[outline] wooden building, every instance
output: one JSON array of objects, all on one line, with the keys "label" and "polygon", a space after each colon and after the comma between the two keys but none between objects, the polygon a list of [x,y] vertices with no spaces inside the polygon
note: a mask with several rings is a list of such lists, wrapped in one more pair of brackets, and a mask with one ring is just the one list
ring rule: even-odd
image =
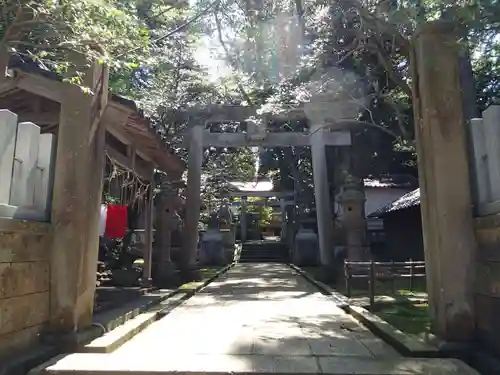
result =
[{"label": "wooden building", "polygon": [[[0,295],[3,305],[8,307],[5,314],[0,314],[0,358],[10,357],[39,342],[42,335],[61,337],[61,342],[77,344],[80,334],[92,326],[99,241],[99,221],[104,172],[108,163],[117,166],[141,184],[144,199],[142,203],[147,213],[145,259],[143,282],[148,283],[151,277],[153,214],[153,173],[161,169],[172,181],[177,181],[184,171],[184,165],[180,159],[165,147],[164,143],[134,103],[111,94],[108,89],[109,71],[104,65],[83,63],[85,75],[82,85],[90,90],[66,82],[59,76],[35,63],[12,59],[8,75],[0,75],[0,109],[4,109],[3,128],[9,130],[14,125],[31,122],[40,134],[54,134],[54,159],[50,165],[53,175],[50,179],[51,197],[47,204],[48,218],[42,221],[31,221],[17,215],[0,217],[0,264],[2,280]],[[3,133],[2,144],[8,146],[14,138],[17,143],[16,132]],[[12,167],[13,160],[0,156],[0,161],[6,161],[4,171]],[[0,202],[7,206],[11,202]],[[25,161],[16,159],[17,164]]]},{"label": "wooden building", "polygon": [[424,260],[424,254],[420,202],[420,189],[416,189],[406,194],[369,215],[372,218],[379,218],[383,220],[384,234],[384,246],[380,247],[373,251],[376,258],[386,260],[403,261],[411,259],[414,260]]}]

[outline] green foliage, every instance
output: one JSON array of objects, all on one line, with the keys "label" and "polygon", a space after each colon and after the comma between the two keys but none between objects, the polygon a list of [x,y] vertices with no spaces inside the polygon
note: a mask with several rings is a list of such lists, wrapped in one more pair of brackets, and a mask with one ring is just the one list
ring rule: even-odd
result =
[{"label": "green foliage", "polygon": [[204,200],[215,203],[220,201],[220,193],[225,190],[227,191],[232,187],[228,186],[230,181],[249,182],[254,180],[256,171],[255,168],[256,155],[248,148],[234,149],[218,149],[212,148],[206,151],[203,166],[203,172],[205,176],[202,187],[202,196]]},{"label": "green foliage", "polygon": [[73,54],[77,52],[82,54],[89,59],[97,59],[117,68],[131,68],[139,65],[139,61],[144,59],[149,36],[149,31],[129,9],[119,7],[120,1],[94,0],[84,0],[80,1],[62,0],[53,1],[41,0],[32,0],[19,2],[5,2],[2,6],[2,11],[0,31],[2,36],[0,44],[2,49],[33,57],[46,64],[52,69],[60,73],[70,72],[74,73],[79,67],[72,66],[74,61]]},{"label": "green foliage", "polygon": [[496,104],[500,104],[500,38],[496,37],[487,45],[485,45],[483,50],[474,61],[475,81],[478,94],[478,104],[479,110],[485,110],[489,105]]},{"label": "green foliage", "polygon": [[[259,220],[259,226],[269,225],[271,223],[273,210],[272,207],[267,207],[262,204],[266,201],[262,198],[256,197],[248,197],[247,200],[248,212],[258,216]],[[257,205],[251,203],[259,203]]]},{"label": "green foliage", "polygon": [[[34,58],[53,70],[71,76],[76,84],[80,81],[78,66],[72,66],[74,52],[83,53],[87,60],[97,59],[113,66],[110,87],[114,93],[134,99],[151,119],[156,129],[171,147],[185,157],[179,136],[187,127],[186,114],[190,108],[216,102],[245,103],[260,106],[263,113],[281,111],[308,101],[318,85],[335,83],[349,95],[353,92],[346,89],[353,82],[365,99],[365,107],[351,127],[355,149],[353,161],[358,175],[378,175],[388,173],[416,173],[409,61],[409,41],[420,23],[434,19],[446,19],[455,24],[472,56],[480,109],[498,101],[500,64],[499,53],[500,5],[497,0],[476,2],[435,0],[402,1],[340,0],[334,3],[317,0],[265,0],[257,2],[236,0],[197,0],[194,5],[187,1],[131,0],[32,0],[14,1],[0,0],[0,52],[11,51]],[[273,149],[261,154],[261,175],[271,176],[287,190],[299,184],[302,190],[312,192],[311,157],[309,151]],[[249,181],[255,177],[255,156],[249,149],[229,150],[207,150],[203,167],[207,177],[207,197],[232,179]],[[195,57],[195,52],[202,40],[220,46],[213,57],[227,61],[232,73],[223,77],[210,78]],[[275,131],[303,130],[308,124],[287,121],[268,125]],[[336,70],[343,73],[325,81],[325,74]]]},{"label": "green foliage", "polygon": [[[442,0],[400,1],[341,0],[335,3],[313,0],[243,2],[228,0],[220,2],[218,12],[204,22],[206,29],[222,46],[221,53],[234,73],[220,81],[226,92],[239,96],[242,101],[261,106],[263,111],[278,112],[309,100],[314,82],[325,83],[321,72],[339,69],[346,75],[335,79],[343,86],[349,73],[359,84],[367,101],[365,109],[358,118],[360,125],[352,127],[356,155],[354,161],[356,173],[361,176],[391,173],[416,173],[416,154],[414,146],[412,95],[409,62],[410,41],[419,24],[428,20],[445,19],[455,24],[463,43],[476,58],[475,67],[479,97],[478,106],[482,109],[497,99],[498,85],[498,35],[500,15],[498,0],[488,0],[484,2],[450,2]],[[275,175],[276,168],[282,170],[279,179],[293,180],[298,170],[298,162],[308,158],[307,153],[290,152],[286,155],[280,150],[270,150],[262,156],[262,171]],[[283,130],[295,128],[296,124],[285,122],[276,125]],[[310,179],[310,170],[304,167],[299,180]],[[287,174],[283,174],[284,165],[289,166]],[[206,4],[208,0],[199,0],[199,4]]]}]

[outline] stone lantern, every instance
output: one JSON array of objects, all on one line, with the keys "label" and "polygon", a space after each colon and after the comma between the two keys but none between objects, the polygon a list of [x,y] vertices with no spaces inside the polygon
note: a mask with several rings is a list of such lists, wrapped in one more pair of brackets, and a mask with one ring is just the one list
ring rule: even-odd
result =
[{"label": "stone lantern", "polygon": [[154,278],[156,283],[161,286],[170,286],[174,281],[175,267],[171,259],[173,248],[176,244],[172,240],[173,235],[177,234],[182,226],[182,220],[177,211],[183,206],[183,201],[179,194],[179,190],[183,184],[182,182],[176,182],[162,177],[161,184],[161,191],[156,198],[156,225],[155,248],[156,253]]},{"label": "stone lantern", "polygon": [[347,259],[352,260],[362,260],[367,257],[367,238],[366,234],[367,228],[364,212],[364,207],[366,199],[362,188],[358,180],[351,175],[347,175],[342,190],[337,199],[343,209],[343,225],[345,232],[346,239]]}]

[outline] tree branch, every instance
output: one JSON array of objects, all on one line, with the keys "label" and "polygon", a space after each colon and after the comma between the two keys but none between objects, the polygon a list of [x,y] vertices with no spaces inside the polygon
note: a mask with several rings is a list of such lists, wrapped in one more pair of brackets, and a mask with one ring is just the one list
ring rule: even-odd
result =
[{"label": "tree branch", "polygon": [[[215,0],[199,13],[194,16],[184,23],[166,34],[151,41],[151,43],[156,43],[166,39],[175,34],[181,31],[204,16],[208,14],[210,10],[219,4],[221,0]],[[117,58],[122,57],[128,53],[134,52],[143,47],[141,46],[135,48],[117,56]]]},{"label": "tree branch", "polygon": [[[218,38],[222,48],[225,50],[226,58],[231,66],[233,72],[237,73],[237,68],[230,58],[230,53],[223,38],[222,32],[222,28],[220,20],[216,11],[214,14],[218,35]],[[236,76],[235,79],[239,90],[243,98],[247,101],[248,105],[253,105],[253,101],[247,93],[242,84],[238,76]]]},{"label": "tree branch", "polygon": [[377,17],[363,6],[358,0],[340,0],[340,4],[347,8],[352,8],[356,10],[360,16],[365,22],[372,31],[376,31],[383,35],[388,34],[394,37],[395,43],[399,48],[401,52],[404,56],[409,57],[410,49],[410,44],[408,40],[394,27],[387,22]]},{"label": "tree branch", "polygon": [[412,96],[412,90],[410,86],[405,82],[403,78],[399,73],[394,70],[393,65],[389,60],[389,58],[382,52],[382,48],[377,40],[374,45],[372,44],[367,45],[368,50],[371,48],[376,55],[379,62],[384,69],[387,73],[392,81],[401,88],[403,92],[411,98]]},{"label": "tree branch", "polygon": [[319,128],[313,132],[308,135],[310,136],[323,129],[335,128],[337,130],[349,130],[353,126],[372,127],[380,130],[393,137],[397,139],[399,136],[395,133],[383,126],[378,124],[364,121],[343,119],[343,120],[334,123],[330,125],[325,125]]}]

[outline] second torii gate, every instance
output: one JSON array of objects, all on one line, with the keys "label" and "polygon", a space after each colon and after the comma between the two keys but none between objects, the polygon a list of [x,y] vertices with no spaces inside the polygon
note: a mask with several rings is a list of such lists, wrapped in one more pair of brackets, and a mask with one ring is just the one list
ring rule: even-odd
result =
[{"label": "second torii gate", "polygon": [[[246,219],[247,197],[258,197],[266,199],[266,205],[268,205],[267,200],[269,198],[278,198],[282,219],[282,233],[285,233],[285,207],[288,205],[295,204],[295,196],[294,192],[287,192],[265,191],[240,191],[236,192],[230,192],[225,195],[231,197],[237,197],[241,198],[241,206],[242,212],[240,221],[241,235],[241,239],[243,243],[246,239],[247,226]],[[293,199],[290,201],[284,200],[289,197]]]},{"label": "second torii gate", "polygon": [[[204,118],[203,122],[192,124],[190,129],[185,138],[188,149],[188,178],[186,192],[186,211],[184,231],[183,251],[188,261],[188,266],[194,269],[196,265],[196,255],[198,235],[198,224],[200,212],[201,175],[202,169],[203,149],[209,147],[276,147],[311,146],[313,173],[321,264],[326,265],[330,264],[330,237],[332,223],[331,202],[328,182],[325,146],[351,146],[351,136],[349,131],[333,131],[325,119],[311,124],[308,132],[289,132],[283,133],[267,132],[267,121],[271,120],[267,117],[261,126],[255,119],[256,111],[253,107],[215,105],[201,111],[202,115],[194,116],[199,119]],[[209,124],[230,122],[247,123],[247,133],[215,133],[206,128]],[[345,113],[337,118],[352,118],[352,104],[348,112],[340,110],[335,113]],[[292,115],[296,118],[305,118],[304,111],[300,111],[287,114],[288,119]],[[344,101],[342,108],[347,108]],[[355,108],[359,106],[354,102]]]}]

